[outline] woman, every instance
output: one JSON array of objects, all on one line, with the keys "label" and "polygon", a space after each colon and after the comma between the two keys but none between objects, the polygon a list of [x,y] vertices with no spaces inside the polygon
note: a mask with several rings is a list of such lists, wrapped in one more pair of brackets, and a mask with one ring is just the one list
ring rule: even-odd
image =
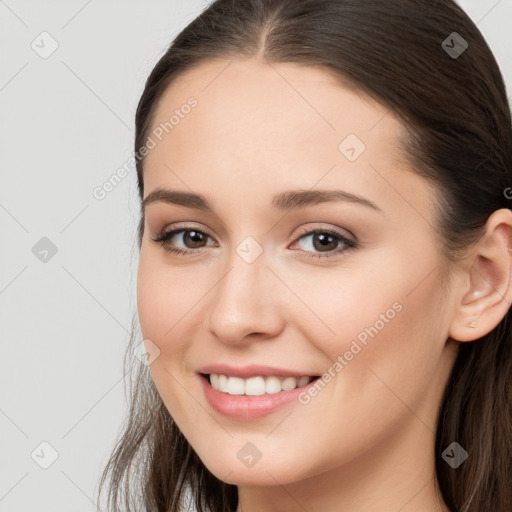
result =
[{"label": "woman", "polygon": [[[133,336],[129,358],[137,375],[128,422],[102,478],[102,486],[110,475],[109,499],[114,508],[121,502],[130,510],[184,511],[189,496],[199,512],[303,511],[506,512],[512,504],[511,282],[511,239],[512,127],[505,87],[497,63],[477,27],[451,0],[216,0],[178,35],[149,76],[137,109],[135,150],[142,215],[139,230],[138,311],[142,337]],[[132,354],[142,345],[146,358],[142,366]]]}]

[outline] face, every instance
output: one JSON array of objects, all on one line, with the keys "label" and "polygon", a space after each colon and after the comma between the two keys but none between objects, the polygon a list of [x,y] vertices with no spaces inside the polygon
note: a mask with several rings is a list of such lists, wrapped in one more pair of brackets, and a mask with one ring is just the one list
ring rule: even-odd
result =
[{"label": "face", "polygon": [[[433,429],[438,405],[453,359],[447,348],[451,293],[440,286],[445,265],[436,236],[433,205],[436,192],[400,158],[398,139],[407,129],[383,107],[337,81],[324,70],[289,64],[267,65],[254,60],[232,61],[210,61],[181,76],[164,94],[155,112],[144,168],[145,219],[138,276],[138,308],[141,327],[149,351],[159,353],[149,367],[155,384],[172,417],[210,472],[228,483],[259,485],[295,482],[340,467],[391,442],[394,434],[424,424]],[[214,390],[201,373],[226,375],[212,378],[222,389]],[[321,377],[308,383],[284,377]],[[206,207],[191,195],[200,195],[211,208]]]}]

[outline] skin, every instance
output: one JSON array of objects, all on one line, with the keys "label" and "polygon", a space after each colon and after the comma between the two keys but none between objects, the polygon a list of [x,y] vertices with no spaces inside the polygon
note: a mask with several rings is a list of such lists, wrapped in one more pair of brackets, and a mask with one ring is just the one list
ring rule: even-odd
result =
[{"label": "skin", "polygon": [[[138,277],[138,312],[143,336],[161,351],[149,368],[156,386],[171,415],[206,467],[219,479],[238,486],[242,512],[270,511],[433,512],[449,510],[439,495],[434,468],[434,440],[437,411],[460,344],[484,336],[500,322],[510,305],[510,210],[499,210],[489,218],[485,234],[460,265],[449,264],[440,249],[434,217],[436,190],[412,171],[399,152],[399,137],[408,131],[391,112],[358,92],[342,85],[324,70],[290,64],[268,64],[252,59],[244,61],[212,60],[184,74],[167,89],[156,110],[152,128],[165,121],[193,95],[199,104],[150,151],[144,163],[144,198],[159,187],[202,194],[210,200],[216,213],[156,201],[146,207]],[[273,365],[297,370],[306,375],[322,375],[366,328],[375,324],[397,301],[403,307],[308,404],[292,403],[264,418],[249,421],[229,419],[213,410],[205,399],[196,370],[209,363]],[[271,197],[286,190],[342,189],[373,201],[381,211],[356,203],[338,201],[297,208],[286,213],[271,210]],[[195,245],[180,232],[168,243],[195,252],[185,256],[172,254],[151,238],[179,223],[205,232],[203,242]],[[359,242],[353,250],[334,240],[325,253],[313,240],[312,229],[332,229]],[[367,146],[357,159],[351,162],[337,149],[341,141],[352,132]],[[248,236],[252,236],[264,252],[250,264],[235,249]],[[236,455],[246,442],[254,443],[263,456],[254,466],[246,467]],[[324,255],[320,258],[307,258],[310,253]]]}]

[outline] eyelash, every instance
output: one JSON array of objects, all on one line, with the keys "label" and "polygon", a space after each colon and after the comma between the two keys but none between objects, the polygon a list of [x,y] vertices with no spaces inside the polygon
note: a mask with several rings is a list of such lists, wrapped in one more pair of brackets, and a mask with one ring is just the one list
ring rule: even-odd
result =
[{"label": "eyelash", "polygon": [[[334,251],[327,253],[305,251],[306,257],[319,258],[327,258],[336,256],[340,254],[357,248],[359,244],[354,240],[350,239],[336,231],[328,229],[313,229],[315,230],[305,231],[299,234],[295,241],[299,240],[307,235],[316,234],[327,234],[334,237],[339,242],[344,243],[346,247],[340,250],[339,248]],[[199,252],[203,248],[195,249],[183,249],[172,246],[167,243],[174,235],[183,232],[192,231],[197,232],[210,238],[213,238],[205,232],[190,226],[181,226],[168,231],[162,231],[152,238],[152,241],[161,245],[167,251],[171,253],[184,256]]]}]

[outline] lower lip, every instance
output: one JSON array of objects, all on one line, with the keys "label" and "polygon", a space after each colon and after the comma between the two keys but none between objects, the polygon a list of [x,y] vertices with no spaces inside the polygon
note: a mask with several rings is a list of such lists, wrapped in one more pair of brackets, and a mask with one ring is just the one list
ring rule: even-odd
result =
[{"label": "lower lip", "polygon": [[287,391],[283,391],[273,394],[266,394],[257,396],[243,395],[233,395],[214,389],[206,378],[200,375],[199,376],[206,398],[213,409],[226,416],[232,418],[246,420],[251,420],[267,416],[290,402],[296,401],[299,394],[304,391],[310,386],[315,384],[317,378],[306,385]]}]

